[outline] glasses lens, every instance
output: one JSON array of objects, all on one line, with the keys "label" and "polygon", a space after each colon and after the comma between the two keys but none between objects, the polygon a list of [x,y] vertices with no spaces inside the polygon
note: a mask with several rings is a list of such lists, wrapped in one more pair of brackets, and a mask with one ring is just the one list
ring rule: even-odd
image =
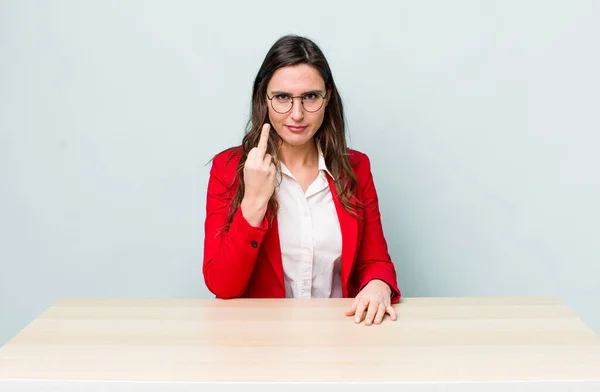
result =
[{"label": "glasses lens", "polygon": [[319,110],[320,109],[322,105],[324,100],[322,96],[315,94],[310,94],[306,96],[305,96],[303,100],[303,103],[304,109],[310,112],[314,112]]},{"label": "glasses lens", "polygon": [[289,111],[292,107],[292,101],[291,97],[282,95],[280,96],[276,96],[271,99],[272,106],[274,110],[280,113],[285,113]]}]

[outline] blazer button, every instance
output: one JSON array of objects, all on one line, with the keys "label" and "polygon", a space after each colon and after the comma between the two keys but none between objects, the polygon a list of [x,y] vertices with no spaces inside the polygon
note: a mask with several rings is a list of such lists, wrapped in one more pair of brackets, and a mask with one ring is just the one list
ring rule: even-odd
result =
[{"label": "blazer button", "polygon": [[257,248],[258,247],[258,243],[254,240],[251,241],[251,245],[253,248]]}]

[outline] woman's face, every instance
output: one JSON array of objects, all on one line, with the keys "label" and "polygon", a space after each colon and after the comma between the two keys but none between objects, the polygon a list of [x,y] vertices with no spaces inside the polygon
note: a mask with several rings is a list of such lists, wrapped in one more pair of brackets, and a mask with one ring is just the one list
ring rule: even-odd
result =
[{"label": "woman's face", "polygon": [[[277,70],[271,78],[268,84],[266,101],[271,124],[284,143],[290,146],[302,146],[311,141],[323,122],[325,110],[329,97],[327,93],[324,81],[316,69],[306,64],[284,67]],[[292,98],[293,105],[290,110],[284,113],[278,113],[285,111],[289,106],[290,96],[299,97],[304,95],[304,108],[301,98]],[[322,99],[319,95],[326,96],[318,110],[311,112],[317,108]]]}]

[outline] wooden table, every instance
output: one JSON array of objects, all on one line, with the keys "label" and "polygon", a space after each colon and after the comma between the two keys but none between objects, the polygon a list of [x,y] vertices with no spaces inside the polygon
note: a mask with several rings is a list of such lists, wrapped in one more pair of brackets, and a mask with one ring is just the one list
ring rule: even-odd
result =
[{"label": "wooden table", "polygon": [[[225,391],[242,382],[245,389],[265,391],[306,390],[306,386],[296,382],[324,383],[327,390],[363,390],[373,388],[391,388],[395,391],[489,391],[600,392],[600,338],[563,304],[552,298],[405,298],[396,308],[399,318],[394,322],[387,317],[382,325],[364,326],[343,314],[352,301],[347,299],[250,299],[228,300],[204,299],[64,299],[52,306],[0,349],[0,391],[91,391]],[[402,385],[368,385],[364,383],[390,383]]]}]

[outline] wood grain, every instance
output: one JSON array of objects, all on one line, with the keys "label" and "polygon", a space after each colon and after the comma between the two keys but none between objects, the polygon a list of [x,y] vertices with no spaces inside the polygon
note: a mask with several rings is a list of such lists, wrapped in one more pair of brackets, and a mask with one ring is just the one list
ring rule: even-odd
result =
[{"label": "wood grain", "polygon": [[396,307],[399,319],[394,322],[387,317],[381,325],[364,326],[343,315],[351,301],[347,299],[245,299],[227,300],[205,299],[64,299],[52,306],[0,349],[0,380],[128,380],[138,381],[249,382],[438,382],[479,381],[600,381],[600,338],[561,302],[553,298],[509,298],[405,298]]}]

